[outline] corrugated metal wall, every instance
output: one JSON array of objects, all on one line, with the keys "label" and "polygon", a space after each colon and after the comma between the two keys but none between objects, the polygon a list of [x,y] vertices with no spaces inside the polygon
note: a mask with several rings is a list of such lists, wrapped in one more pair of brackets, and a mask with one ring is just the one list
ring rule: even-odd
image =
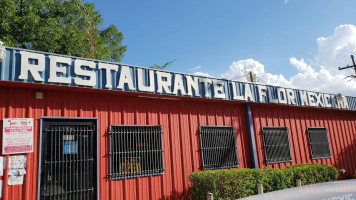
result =
[{"label": "corrugated metal wall", "polygon": [[[100,199],[181,199],[186,195],[189,183],[187,177],[188,173],[201,170],[201,160],[199,131],[199,125],[220,125],[235,126],[236,132],[240,168],[252,167],[252,162],[247,127],[245,104],[235,102],[209,101],[199,101],[187,99],[161,99],[137,96],[133,93],[125,93],[87,89],[73,89],[69,91],[67,87],[49,86],[41,86],[41,89],[35,89],[39,85],[21,84],[16,87],[5,86],[10,83],[0,82],[3,86],[0,86],[0,121],[4,118],[35,118],[34,153],[28,154],[27,174],[23,185],[13,186],[7,186],[7,175],[0,177],[4,181],[3,194],[3,199],[8,200],[21,199],[28,200],[37,199],[40,118],[44,116],[81,117],[97,117],[99,121],[99,183]],[[340,168],[344,168],[348,172],[353,174],[356,167],[356,117],[355,112],[349,111],[331,110],[260,104],[251,105],[258,160],[260,168],[266,167],[277,168],[299,163],[310,163],[314,162],[331,164]],[[107,134],[108,128],[112,124],[161,124],[163,131],[164,163],[166,170],[163,175],[116,180],[109,180],[109,138]],[[290,134],[293,162],[266,165],[261,130],[263,126],[287,126]],[[307,131],[307,127],[327,127],[331,144],[332,158],[312,160],[310,150]],[[35,99],[36,92],[43,92],[43,99]],[[0,129],[2,132],[2,122],[0,122]],[[7,167],[4,174],[9,172]]]},{"label": "corrugated metal wall", "polygon": [[[257,155],[260,168],[266,167],[275,168],[279,168],[291,165],[291,164],[308,163],[325,163],[333,165],[341,169],[346,169],[347,173],[355,174],[356,166],[356,116],[355,112],[332,110],[289,107],[257,105],[256,104],[252,106],[252,111],[254,127],[254,131],[256,140]],[[290,139],[292,156],[293,158],[292,162],[284,163],[270,164],[266,165],[264,148],[263,143],[263,138],[261,130],[263,126],[288,126]],[[307,130],[308,127],[326,127],[329,135],[332,157],[323,159],[312,159]]]},{"label": "corrugated metal wall", "polygon": [[[30,200],[37,198],[39,146],[40,130],[40,118],[44,116],[81,117],[97,117],[99,121],[99,188],[101,200],[112,199],[182,199],[187,193],[188,184],[187,174],[193,171],[201,171],[200,137],[198,133],[199,125],[221,125],[234,126],[236,130],[240,168],[251,167],[251,156],[246,123],[245,104],[185,100],[175,99],[160,99],[134,96],[122,95],[118,92],[102,92],[98,90],[88,89],[81,91],[72,91],[57,90],[59,86],[54,86],[48,89],[25,88],[25,86],[35,87],[37,85],[25,84],[20,84],[21,87],[0,86],[0,121],[4,118],[35,118],[34,139],[34,153],[28,153],[27,173],[23,185],[13,186],[7,186],[7,175],[0,177],[4,180],[3,199],[8,200],[13,200],[17,199]],[[109,138],[107,134],[108,128],[111,124],[161,124],[163,129],[164,165],[166,169],[164,175],[117,180],[108,179],[109,169]],[[35,92],[43,92],[43,99],[35,99]],[[9,172],[7,167],[4,174]],[[2,132],[2,120],[0,126]]]}]

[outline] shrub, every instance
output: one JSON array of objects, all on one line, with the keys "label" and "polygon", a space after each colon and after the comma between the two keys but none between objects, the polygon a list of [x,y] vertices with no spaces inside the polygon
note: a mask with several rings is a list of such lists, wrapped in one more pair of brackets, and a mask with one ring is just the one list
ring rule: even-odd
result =
[{"label": "shrub", "polygon": [[193,199],[200,200],[205,200],[208,192],[213,193],[215,199],[233,199],[242,198],[251,195],[257,194],[257,184],[263,184],[264,191],[268,192],[288,188],[295,187],[297,178],[301,180],[303,185],[324,182],[337,179],[338,173],[337,168],[327,164],[299,164],[287,167],[283,169],[272,169],[266,168],[262,169],[233,169],[211,170],[190,173],[188,177],[191,183],[191,187],[189,189],[190,194]]}]

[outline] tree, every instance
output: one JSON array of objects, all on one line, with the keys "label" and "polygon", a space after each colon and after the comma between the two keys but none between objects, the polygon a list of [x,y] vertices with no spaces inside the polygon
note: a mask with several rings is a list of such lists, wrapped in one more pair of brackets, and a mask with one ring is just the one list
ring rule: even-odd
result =
[{"label": "tree", "polygon": [[0,0],[0,40],[8,46],[18,47],[49,52],[109,61],[121,61],[127,47],[122,45],[123,35],[114,24],[104,28],[102,28],[103,19],[99,12],[95,10],[94,3],[86,3],[82,0]]},{"label": "tree", "polygon": [[176,61],[176,59],[173,60],[168,62],[161,66],[160,66],[156,64],[153,65],[148,68],[163,70],[164,69],[169,65]]}]

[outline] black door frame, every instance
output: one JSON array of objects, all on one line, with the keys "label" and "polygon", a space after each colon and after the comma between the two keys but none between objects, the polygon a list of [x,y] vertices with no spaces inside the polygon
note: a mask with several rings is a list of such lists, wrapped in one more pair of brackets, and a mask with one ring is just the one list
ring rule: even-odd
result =
[{"label": "black door frame", "polygon": [[40,122],[40,140],[39,149],[38,178],[37,198],[37,200],[40,200],[41,179],[41,172],[42,152],[42,145],[43,125],[44,121],[63,120],[67,120],[80,121],[93,121],[96,126],[96,132],[95,130],[96,138],[96,170],[96,179],[97,181],[96,186],[97,196],[97,200],[99,200],[99,129],[98,118],[94,117],[93,118],[79,117],[41,117]]}]

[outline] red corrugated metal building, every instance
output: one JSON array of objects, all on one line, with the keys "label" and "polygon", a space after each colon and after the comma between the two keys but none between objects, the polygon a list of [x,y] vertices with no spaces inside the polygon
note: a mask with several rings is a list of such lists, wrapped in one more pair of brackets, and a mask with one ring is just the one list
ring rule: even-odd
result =
[{"label": "red corrugated metal building", "polygon": [[[181,199],[186,197],[189,184],[188,177],[189,172],[204,170],[203,157],[209,155],[208,151],[203,155],[203,146],[214,140],[204,144],[201,133],[202,127],[230,127],[236,139],[237,162],[235,166],[241,168],[267,167],[278,168],[300,163],[327,163],[346,170],[347,173],[354,174],[356,169],[356,124],[355,97],[343,97],[345,102],[339,102],[335,95],[320,93],[307,93],[308,103],[303,102],[303,93],[298,90],[286,89],[281,90],[272,86],[263,86],[246,83],[241,83],[204,77],[198,82],[199,89],[193,87],[189,95],[189,80],[194,80],[195,76],[142,69],[146,71],[142,78],[138,76],[140,68],[128,66],[131,77],[123,76],[124,64],[107,63],[118,66],[118,70],[94,71],[100,68],[100,61],[96,61],[12,48],[7,48],[7,57],[1,64],[0,99],[0,109],[1,131],[3,131],[3,119],[28,118],[33,119],[33,152],[17,154],[27,156],[26,173],[22,184],[9,186],[9,158],[15,154],[1,154],[6,158],[6,165],[2,178],[2,199],[7,200],[22,199],[26,200],[39,199],[53,199],[55,196],[92,199]],[[136,152],[136,156],[131,156],[129,160],[114,160],[116,155],[122,153],[120,149],[132,143],[123,136],[113,136],[114,128],[122,125],[158,125],[163,133],[161,139],[163,160],[159,158],[160,153],[154,154]],[[93,62],[97,67],[93,70],[97,75],[96,85],[91,87],[74,83],[62,84],[46,81],[51,75],[45,70],[54,70],[50,63],[54,56],[69,58],[70,62],[67,67],[68,73],[57,71],[57,77],[79,77],[83,80],[91,80],[90,74],[75,74],[79,71],[71,70],[78,60]],[[95,143],[85,143],[88,147],[81,147],[81,139],[76,139],[75,132],[72,137],[66,133],[59,135],[58,146],[51,144],[55,139],[45,139],[44,135],[47,130],[44,124],[49,123],[48,127],[57,120],[63,122],[63,127],[68,127],[70,121],[86,123],[93,122],[97,135],[93,136]],[[266,138],[263,137],[264,127],[284,127],[289,138],[291,159],[283,161],[277,160],[267,162],[266,151]],[[313,160],[308,132],[309,127],[320,127],[327,130],[328,141],[331,155]],[[125,80],[123,89],[103,87],[105,82],[98,77],[106,78],[108,71],[114,73],[112,83],[119,86],[121,80]],[[72,179],[68,180],[57,174],[57,169],[61,173],[64,168],[56,169],[66,162],[76,162],[65,169],[73,169]],[[151,174],[143,172],[144,168],[151,169],[144,159],[144,155],[148,155],[153,164],[164,168],[159,172]],[[36,70],[43,80],[36,80],[36,71],[27,68],[27,79],[20,78],[28,66],[41,66],[41,56],[45,57],[44,68]],[[93,177],[73,180],[81,176],[78,171],[82,166],[93,167],[92,171]],[[135,170],[141,173],[129,177],[121,167],[136,165]],[[155,89],[151,92],[137,89],[141,78],[147,88],[150,80]],[[85,164],[85,154],[81,162],[82,150],[93,153],[95,159]],[[136,136],[141,141],[134,144],[139,149],[155,137],[141,140],[141,136]],[[179,79],[183,79],[184,87],[174,93],[174,88],[180,87]],[[172,76],[172,85],[165,88],[168,76]],[[92,182],[88,188],[78,191],[85,182]],[[152,71],[155,75],[154,85],[149,75]],[[54,160],[49,152],[55,152],[53,156],[58,156],[60,160]],[[58,63],[69,63],[62,60],[57,63],[57,68],[63,68]],[[46,154],[53,163],[47,164]],[[66,160],[72,155],[77,161]],[[52,182],[63,185],[52,187]],[[135,90],[130,90],[130,80]],[[141,126],[142,136],[146,128]],[[234,161],[235,154],[229,154]],[[49,172],[43,178],[46,168]],[[66,145],[70,147],[68,151],[64,149]],[[120,174],[116,178],[112,172]],[[121,143],[120,138],[125,140],[125,144]],[[90,62],[82,64],[89,67]],[[51,133],[56,134],[57,129]]]}]

